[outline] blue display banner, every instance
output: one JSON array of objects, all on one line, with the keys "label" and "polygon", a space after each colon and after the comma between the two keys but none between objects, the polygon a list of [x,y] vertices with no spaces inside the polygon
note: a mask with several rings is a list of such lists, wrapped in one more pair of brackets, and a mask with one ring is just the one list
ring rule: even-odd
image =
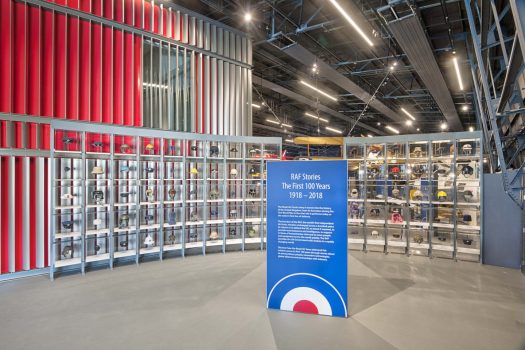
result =
[{"label": "blue display banner", "polygon": [[269,161],[267,167],[267,308],[342,317],[347,317],[347,241],[347,161],[293,161],[275,162]]}]

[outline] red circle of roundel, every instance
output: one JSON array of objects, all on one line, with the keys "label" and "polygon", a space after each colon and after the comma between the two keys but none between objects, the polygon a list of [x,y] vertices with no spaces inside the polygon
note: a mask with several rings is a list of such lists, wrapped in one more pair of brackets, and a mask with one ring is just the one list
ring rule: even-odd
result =
[{"label": "red circle of roundel", "polygon": [[312,302],[308,300],[300,300],[293,306],[293,310],[294,312],[298,312],[314,314],[318,314],[319,312],[315,304]]},{"label": "red circle of roundel", "polygon": [[398,173],[400,172],[400,168],[396,166],[397,167],[393,167],[391,170],[392,173]]}]

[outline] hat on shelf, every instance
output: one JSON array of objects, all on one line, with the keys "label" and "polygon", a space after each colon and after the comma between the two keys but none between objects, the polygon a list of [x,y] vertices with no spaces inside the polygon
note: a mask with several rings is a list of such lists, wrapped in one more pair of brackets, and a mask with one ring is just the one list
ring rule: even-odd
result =
[{"label": "hat on shelf", "polygon": [[104,174],[104,170],[103,168],[99,166],[95,166],[95,168],[94,166],[91,172],[93,175],[97,175]]}]

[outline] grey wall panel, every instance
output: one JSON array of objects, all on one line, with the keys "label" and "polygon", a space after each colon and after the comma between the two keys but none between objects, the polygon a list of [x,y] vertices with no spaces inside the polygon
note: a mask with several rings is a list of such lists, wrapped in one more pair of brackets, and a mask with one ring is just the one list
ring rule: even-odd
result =
[{"label": "grey wall panel", "polygon": [[197,132],[196,117],[195,119],[196,113],[195,107],[196,95],[196,86],[195,88],[196,72],[195,62],[196,56],[193,50],[190,54],[191,59],[190,64],[191,67],[190,72],[191,80],[190,84],[192,88],[190,88],[190,102],[189,100],[190,108],[190,112],[187,116],[191,121],[191,127],[190,132]]},{"label": "grey wall panel", "polygon": [[211,134],[218,134],[217,111],[217,85],[218,81],[217,70],[217,58],[211,58],[210,67],[210,92],[211,108],[210,112],[211,126]]},{"label": "grey wall panel", "polygon": [[195,46],[196,46],[197,42],[196,33],[196,26],[197,26],[195,17],[190,17],[189,20],[189,44]]},{"label": "grey wall panel", "polygon": [[180,11],[178,11],[176,12],[175,21],[175,39],[177,40],[182,40],[180,39],[179,39],[181,34],[180,28],[181,24],[181,16]]},{"label": "grey wall panel", "polygon": [[23,207],[22,214],[23,226],[22,230],[23,254],[23,270],[30,270],[30,207],[31,203],[30,198],[30,157],[25,157],[20,159],[23,161],[23,175],[22,173],[23,181],[22,187]]},{"label": "grey wall panel", "polygon": [[8,174],[8,204],[8,247],[8,272],[15,272],[15,207],[15,196],[16,192],[15,183],[15,157],[9,157],[7,170]]},{"label": "grey wall panel", "polygon": [[219,55],[223,55],[224,51],[224,38],[225,40],[224,32],[223,28],[217,28],[217,54]]},{"label": "grey wall panel", "polygon": [[[241,92],[242,88],[241,83],[241,67],[235,66],[235,134],[233,134],[238,136],[242,134],[242,119],[243,117],[241,111]],[[240,46],[240,40],[239,43]]]},{"label": "grey wall panel", "polygon": [[224,88],[224,61],[218,59],[217,64],[217,85],[218,89],[217,94],[217,123],[218,129],[217,133],[220,135],[224,135],[224,110],[225,102],[224,104],[225,99],[224,94],[225,93]]},{"label": "grey wall panel", "polygon": [[195,92],[195,101],[191,104],[196,104],[196,114],[193,115],[196,120],[196,132],[203,132],[202,117],[202,101],[203,97],[202,95],[203,87],[202,89],[203,78],[203,74],[202,69],[203,65],[202,62],[203,58],[202,54],[196,54],[196,66],[195,70],[196,74]]},{"label": "grey wall panel", "polygon": [[211,127],[210,98],[211,100],[210,91],[210,56],[204,56],[204,73],[203,71],[204,77],[203,81],[204,83],[204,97],[203,95],[204,103],[204,119],[205,121],[203,131],[208,134],[211,132]]},{"label": "grey wall panel", "polygon": [[243,63],[247,63],[247,58],[248,60],[247,53],[248,39],[245,37],[241,37],[241,59]]},{"label": "grey wall panel", "polygon": [[204,38],[203,36],[204,44],[204,49],[206,50],[210,50],[210,39],[211,41],[210,32],[210,23],[208,22],[207,21],[204,25],[204,32],[203,30]]},{"label": "grey wall panel", "polygon": [[[45,245],[45,235],[49,234],[45,231],[44,218],[47,214],[44,210],[44,205],[40,205],[36,207],[35,227],[36,237],[36,267],[41,268],[45,267],[44,255]],[[45,193],[44,193],[46,185],[44,180],[45,176],[44,172],[45,170],[45,158],[36,158],[36,187],[35,185],[36,190],[35,197],[36,203],[44,203]]]},{"label": "grey wall panel", "polygon": [[246,135],[247,131],[246,126],[247,128],[246,119],[246,94],[247,96],[246,89],[246,69],[241,67],[240,69],[241,71],[240,96],[241,94],[240,101],[240,106],[241,110],[240,113],[241,117],[240,119],[242,123],[241,130],[242,128],[240,136],[241,135]]},{"label": "grey wall panel", "polygon": [[182,32],[182,42],[184,43],[188,43],[189,41],[189,16],[186,14],[184,14],[182,18],[183,23]]},{"label": "grey wall panel", "polygon": [[166,29],[167,27],[167,36],[171,38],[172,36],[172,29],[174,24],[172,22],[172,9],[170,8],[168,8],[167,24]]},{"label": "grey wall panel", "polygon": [[197,22],[197,27],[196,31],[197,37],[197,47],[199,48],[203,48],[204,46],[204,21],[199,19]]},{"label": "grey wall panel", "polygon": [[230,132],[230,70],[230,66],[228,62],[224,62],[224,82],[223,86],[224,96],[224,120],[223,133],[226,135],[231,135]]},{"label": "grey wall panel", "polygon": [[236,108],[235,104],[236,98],[236,67],[230,63],[230,82],[229,86],[230,94],[230,111],[229,120],[230,126],[229,131],[229,135],[237,135],[235,131],[236,129]]},{"label": "grey wall panel", "polygon": [[[482,223],[483,231],[483,262],[486,264],[520,269],[521,261],[521,245],[522,211],[505,192],[503,186],[503,178],[502,174],[485,174],[483,178],[483,208],[482,218],[484,218]],[[483,215],[485,213],[490,213],[490,215]]]},{"label": "grey wall panel", "polygon": [[242,40],[241,36],[237,35],[235,35],[235,55],[234,59],[238,61],[242,61]]},{"label": "grey wall panel", "polygon": [[235,47],[236,45],[235,34],[231,32],[229,32],[229,46],[226,47],[229,48],[229,52],[228,57],[232,59],[235,59]]},{"label": "grey wall panel", "polygon": [[249,40],[247,42],[247,64],[252,65],[253,61],[252,54],[252,42],[253,41]]},{"label": "grey wall panel", "polygon": [[210,44],[210,50],[214,53],[218,52],[217,51],[217,39],[218,41],[217,34],[217,28],[216,26],[212,24],[211,26],[210,33],[210,40],[209,38]]},{"label": "grey wall panel", "polygon": [[252,134],[253,127],[252,110],[252,103],[253,99],[252,92],[252,69],[248,70],[248,76],[246,90],[248,95],[247,100],[247,136],[251,136]]}]

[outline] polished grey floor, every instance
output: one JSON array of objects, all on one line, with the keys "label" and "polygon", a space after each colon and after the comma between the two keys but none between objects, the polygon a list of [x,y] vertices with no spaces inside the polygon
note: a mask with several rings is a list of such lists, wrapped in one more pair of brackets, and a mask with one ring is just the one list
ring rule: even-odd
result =
[{"label": "polished grey floor", "polygon": [[351,318],[343,319],[265,310],[265,254],[261,252],[246,252],[208,255],[153,262],[78,275],[65,276],[52,282],[45,277],[37,277],[0,284],[0,349],[250,349],[525,349],[525,277],[518,271],[469,263],[389,254],[352,252],[349,256],[349,290]]}]

